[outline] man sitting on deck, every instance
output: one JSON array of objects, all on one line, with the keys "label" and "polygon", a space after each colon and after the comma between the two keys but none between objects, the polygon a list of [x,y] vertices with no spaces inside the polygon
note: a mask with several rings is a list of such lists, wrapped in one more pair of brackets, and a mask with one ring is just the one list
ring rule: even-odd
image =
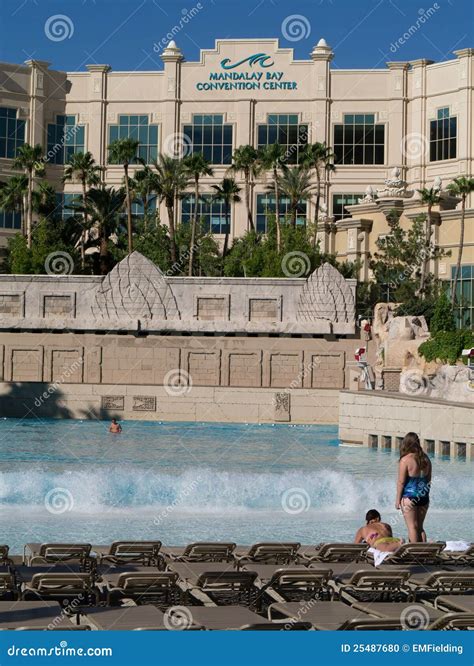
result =
[{"label": "man sitting on deck", "polygon": [[368,543],[372,547],[383,552],[394,552],[403,544],[403,539],[393,537],[391,525],[382,522],[380,513],[374,509],[370,509],[365,516],[366,521],[366,525],[360,528],[357,532],[354,540],[356,544],[364,542]]}]

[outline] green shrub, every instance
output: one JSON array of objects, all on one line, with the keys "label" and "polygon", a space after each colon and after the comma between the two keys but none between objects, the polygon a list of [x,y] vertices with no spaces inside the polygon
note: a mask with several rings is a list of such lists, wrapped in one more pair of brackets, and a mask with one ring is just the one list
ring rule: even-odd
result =
[{"label": "green shrub", "polygon": [[456,331],[456,325],[452,305],[444,291],[438,299],[435,305],[431,321],[430,328],[431,333],[434,334],[443,331]]},{"label": "green shrub", "polygon": [[454,365],[462,356],[462,349],[471,348],[474,346],[474,332],[467,330],[455,330],[453,331],[439,331],[433,334],[430,339],[420,345],[418,351],[420,355],[424,357],[426,361],[437,361]]}]

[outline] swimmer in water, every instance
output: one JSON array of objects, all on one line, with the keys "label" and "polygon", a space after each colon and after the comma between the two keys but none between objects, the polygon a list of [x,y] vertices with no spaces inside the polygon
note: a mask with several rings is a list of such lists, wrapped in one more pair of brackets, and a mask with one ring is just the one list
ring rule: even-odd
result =
[{"label": "swimmer in water", "polygon": [[115,418],[113,418],[109,429],[109,432],[116,434],[118,434],[122,432],[122,428]]}]

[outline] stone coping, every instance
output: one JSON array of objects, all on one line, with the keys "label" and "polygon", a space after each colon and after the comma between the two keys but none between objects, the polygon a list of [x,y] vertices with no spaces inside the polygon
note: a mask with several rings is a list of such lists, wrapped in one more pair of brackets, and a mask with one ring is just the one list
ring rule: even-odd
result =
[{"label": "stone coping", "polygon": [[341,389],[340,393],[353,395],[362,394],[365,396],[370,395],[390,399],[405,400],[409,402],[426,402],[430,404],[436,404],[444,406],[460,407],[470,409],[474,409],[474,404],[471,404],[462,402],[446,401],[438,398],[434,398],[423,396],[410,396],[404,393],[383,391],[371,391],[362,389],[357,391],[346,389]]}]

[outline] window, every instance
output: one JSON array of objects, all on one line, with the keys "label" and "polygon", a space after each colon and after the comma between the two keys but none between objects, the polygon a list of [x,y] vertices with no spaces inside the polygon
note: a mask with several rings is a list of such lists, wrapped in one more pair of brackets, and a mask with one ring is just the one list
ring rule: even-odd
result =
[{"label": "window", "polygon": [[11,159],[15,158],[18,148],[24,144],[25,136],[25,121],[17,119],[17,110],[10,108],[0,108],[0,158],[6,158]]},{"label": "window", "polygon": [[118,115],[118,125],[109,125],[109,144],[118,139],[130,138],[140,142],[137,153],[137,157],[142,158],[148,165],[157,159],[158,151],[158,125],[154,124],[149,124],[149,119],[147,115]]},{"label": "window", "polygon": [[82,214],[69,206],[76,205],[80,205],[82,201],[82,195],[78,193],[56,193],[56,200],[57,204],[56,207],[55,214],[63,220],[72,217],[76,215],[80,215]]},{"label": "window", "polygon": [[456,158],[457,134],[457,116],[450,117],[449,108],[445,107],[437,110],[437,119],[430,121],[430,161],[437,161]]},{"label": "window", "polygon": [[223,123],[223,114],[216,114],[214,115],[193,115],[193,121],[191,125],[184,125],[183,130],[184,138],[183,143],[186,148],[190,149],[191,153],[202,153],[206,159],[212,164],[231,164],[232,160],[232,153],[233,131],[232,125]]},{"label": "window", "polygon": [[[270,193],[266,194],[257,194],[257,205],[256,228],[259,233],[266,233],[268,228],[267,219],[268,215],[275,215],[275,196]],[[280,221],[284,221],[290,217],[290,203],[289,199],[285,197],[281,197],[279,201],[279,215]],[[297,213],[297,217],[296,221],[297,225],[304,225],[306,222],[306,214],[307,208],[306,201],[302,201],[298,204]]]},{"label": "window", "polygon": [[[231,230],[227,228],[225,216],[225,206],[223,202],[213,200],[211,195],[200,195],[200,200],[198,204],[199,219],[204,226],[205,231],[217,234],[224,234]],[[184,198],[182,202],[182,224],[191,224],[194,214],[195,199],[194,195],[189,195]]]},{"label": "window", "polygon": [[85,129],[83,125],[77,125],[75,115],[58,115],[55,124],[48,124],[47,137],[47,159],[50,163],[62,165],[67,163],[72,155],[79,152],[84,152],[84,139]]},{"label": "window", "polygon": [[346,217],[349,217],[349,213],[345,210],[345,206],[349,205],[353,205],[357,204],[360,198],[363,198],[364,194],[354,193],[350,193],[348,194],[334,194],[332,198],[332,214],[337,221]]},{"label": "window", "polygon": [[[474,325],[474,265],[461,265],[460,274],[456,290],[456,300],[458,305],[455,312],[458,326],[461,328],[472,328]],[[455,275],[456,267],[452,265],[451,270],[451,282],[447,284],[451,285]]]},{"label": "window", "polygon": [[21,230],[21,214],[18,212],[7,212],[0,209],[0,229]]},{"label": "window", "polygon": [[[145,213],[143,203],[140,201],[132,201],[131,208],[132,216],[136,218],[143,218]],[[148,211],[149,215],[153,215],[156,210],[156,197],[151,197],[149,200]],[[119,215],[123,220],[127,221],[127,214],[125,210]]]},{"label": "window", "polygon": [[287,152],[287,161],[290,165],[298,163],[300,153],[308,143],[308,125],[299,123],[297,114],[269,114],[267,117],[267,124],[258,125],[258,137],[257,135],[258,148],[262,148],[268,145],[278,143],[285,147]]},{"label": "window", "polygon": [[344,115],[344,123],[334,125],[334,142],[335,163],[342,165],[362,164],[367,165],[384,164],[384,151],[385,129],[384,125],[376,123],[374,114],[358,114],[356,115]]}]

